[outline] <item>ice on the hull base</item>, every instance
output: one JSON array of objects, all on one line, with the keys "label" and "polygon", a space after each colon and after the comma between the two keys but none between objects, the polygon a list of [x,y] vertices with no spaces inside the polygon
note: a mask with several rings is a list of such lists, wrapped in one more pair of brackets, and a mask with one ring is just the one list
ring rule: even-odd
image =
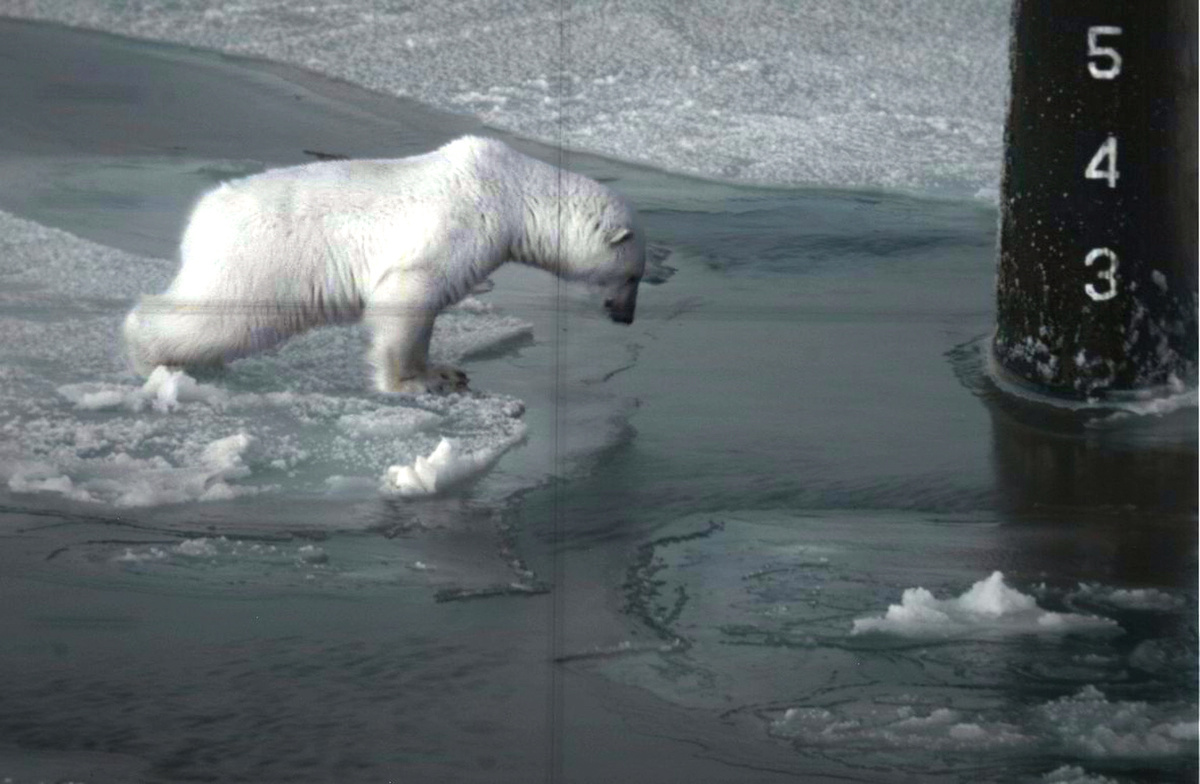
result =
[{"label": "ice on the hull base", "polygon": [[412,465],[394,465],[388,468],[385,476],[383,491],[406,497],[428,497],[463,487],[478,479],[488,472],[508,449],[524,438],[525,427],[521,426],[499,443],[473,451],[465,451],[453,440],[443,437],[435,449],[427,456],[417,456]]}]

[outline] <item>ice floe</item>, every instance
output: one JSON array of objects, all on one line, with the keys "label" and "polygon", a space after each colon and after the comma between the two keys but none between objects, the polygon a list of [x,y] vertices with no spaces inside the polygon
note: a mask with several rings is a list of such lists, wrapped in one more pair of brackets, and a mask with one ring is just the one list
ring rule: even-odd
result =
[{"label": "ice floe", "polygon": [[884,633],[912,637],[940,637],[979,634],[1062,633],[1077,632],[1119,632],[1118,624],[1110,619],[1083,614],[1050,612],[1039,607],[1035,598],[1005,585],[1003,574],[999,571],[976,583],[960,596],[948,599],[938,599],[929,591],[921,587],[905,589],[900,604],[891,604],[884,615],[855,619],[851,634]]},{"label": "ice floe", "polygon": [[433,496],[467,484],[488,471],[506,450],[524,438],[525,429],[521,427],[515,429],[509,437],[503,441],[478,450],[465,450],[451,439],[442,438],[433,452],[426,456],[418,455],[411,464],[390,466],[386,472],[384,489],[406,497]]},{"label": "ice floe", "polygon": [[[931,705],[907,694],[876,702],[855,702],[826,706],[796,706],[777,713],[767,727],[773,736],[793,739],[804,745],[838,749],[914,749],[952,752],[1011,751],[1023,753],[1038,751],[1077,760],[1141,760],[1195,754],[1197,746],[1196,705],[1188,704],[1157,705],[1139,701],[1110,700],[1098,687],[1089,684],[1073,694],[1028,707],[998,703],[988,708]],[[1085,775],[1081,769],[1057,770],[1047,781],[1072,781]]]}]

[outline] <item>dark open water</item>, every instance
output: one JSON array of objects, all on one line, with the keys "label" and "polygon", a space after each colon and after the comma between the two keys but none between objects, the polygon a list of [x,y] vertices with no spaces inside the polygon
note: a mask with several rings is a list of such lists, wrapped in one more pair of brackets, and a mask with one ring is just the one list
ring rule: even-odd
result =
[{"label": "dark open water", "polygon": [[[56,441],[85,430],[115,454],[142,428],[138,459],[175,461],[191,441],[258,427],[248,467],[277,488],[231,500],[124,507],[70,500],[61,483],[37,493],[0,490],[0,776],[16,781],[228,781],[1194,781],[1196,776],[1197,451],[1195,402],[1167,415],[1052,413],[999,396],[988,380],[983,345],[991,326],[996,212],[987,205],[878,193],[733,187],[571,154],[564,162],[625,192],[644,213],[665,282],[643,289],[638,322],[624,331],[604,322],[581,294],[560,305],[554,282],[521,270],[502,270],[486,301],[533,328],[466,361],[475,389],[524,400],[527,435],[480,484],[448,498],[412,502],[382,497],[362,481],[330,485],[332,474],[372,478],[393,460],[385,441],[347,440],[334,423],[382,408],[356,377],[360,332],[337,330],[204,381],[235,394],[303,391],[329,408],[297,415],[287,401],[264,413],[192,403],[173,413],[81,410],[64,398],[63,385],[100,381],[137,389],[114,362],[113,332],[131,296],[97,271],[96,299],[7,299],[3,430],[9,462],[38,458],[70,477]],[[169,259],[189,201],[219,178],[306,159],[305,148],[361,156],[405,156],[477,128],[472,122],[274,66],[56,28],[0,22],[0,209],[139,256]],[[855,621],[881,617],[916,586],[934,593],[904,606],[942,611],[944,621],[900,613],[883,631],[855,633]],[[1000,570],[1010,610],[946,603]],[[174,267],[167,261],[129,261],[129,292],[157,290]],[[54,234],[45,257],[76,247]],[[557,161],[557,152],[525,143],[524,149]]]}]

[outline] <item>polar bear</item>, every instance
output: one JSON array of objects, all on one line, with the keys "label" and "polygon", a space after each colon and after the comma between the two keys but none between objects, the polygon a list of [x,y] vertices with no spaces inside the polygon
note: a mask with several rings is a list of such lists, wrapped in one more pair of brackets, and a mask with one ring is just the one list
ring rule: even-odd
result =
[{"label": "polar bear", "polygon": [[393,160],[331,160],[272,170],[223,184],[199,198],[181,240],[179,272],[163,295],[143,298],[124,320],[125,347],[135,371],[145,375],[156,366],[213,365],[271,347],[314,326],[364,320],[373,332],[369,356],[378,390],[411,394],[462,390],[468,380],[460,370],[428,364],[428,350],[436,314],[462,299],[506,260],[528,264],[605,291],[604,305],[614,322],[632,324],[640,281],[645,269],[645,241],[635,211],[621,196],[595,181],[519,153],[498,140],[465,136],[425,155]]}]

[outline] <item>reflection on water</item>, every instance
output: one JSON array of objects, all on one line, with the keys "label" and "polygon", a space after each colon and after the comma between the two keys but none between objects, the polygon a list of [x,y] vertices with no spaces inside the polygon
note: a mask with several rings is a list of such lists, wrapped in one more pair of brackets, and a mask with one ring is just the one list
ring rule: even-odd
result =
[{"label": "reflection on water", "polygon": [[[1197,413],[1194,402],[1161,406],[1164,414],[1144,414],[1112,408],[1094,411],[1053,408],[1004,393],[981,368],[987,341],[981,340],[959,348],[956,359],[966,384],[984,401],[992,421],[993,460],[996,476],[998,509],[1015,524],[1078,526],[1078,547],[1099,546],[1106,548],[1104,578],[1134,585],[1163,583],[1182,587],[1190,585],[1196,569],[1197,448]],[[1048,553],[1047,569],[1053,570],[1066,552]]]},{"label": "reflection on water", "polygon": [[1111,421],[1087,421],[1079,415],[1034,409],[1021,403],[992,398],[989,407],[993,420],[996,464],[999,482],[1005,489],[1003,508],[1016,516],[1054,508],[1119,512],[1150,518],[1184,519],[1196,510],[1197,455],[1193,441],[1196,428],[1196,409],[1187,409],[1162,417],[1143,417],[1109,414]]}]

